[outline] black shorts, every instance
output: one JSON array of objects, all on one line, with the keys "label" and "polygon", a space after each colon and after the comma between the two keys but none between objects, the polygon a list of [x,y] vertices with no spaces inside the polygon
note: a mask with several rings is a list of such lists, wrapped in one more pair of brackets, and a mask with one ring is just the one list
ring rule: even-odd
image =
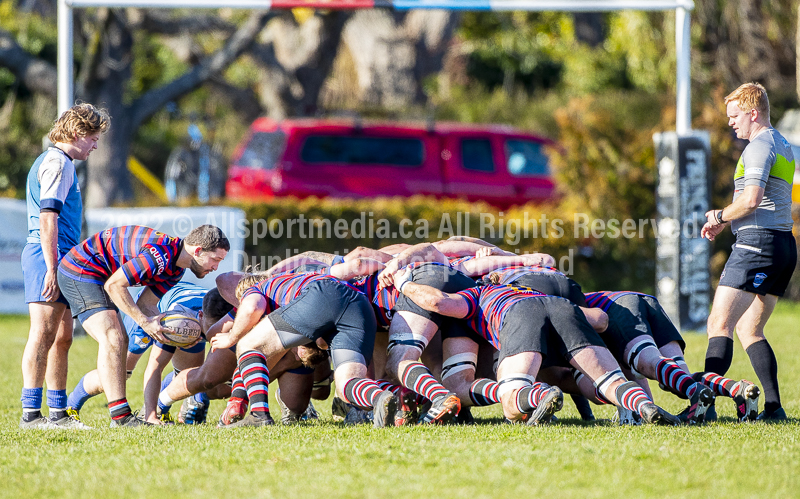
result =
[{"label": "black shorts", "polygon": [[576,281],[564,275],[547,273],[530,273],[520,277],[511,283],[511,285],[528,287],[538,291],[544,294],[565,298],[579,306],[586,307],[586,299],[581,287]]},{"label": "black shorts", "polygon": [[685,343],[680,333],[671,321],[656,299],[650,296],[634,294],[622,296],[610,304],[607,312],[609,319],[608,329],[601,335],[609,349],[620,364],[627,367],[627,361],[624,357],[625,348],[631,341],[640,336],[651,336],[658,349],[674,341],[680,345],[681,350],[685,350]]},{"label": "black shorts", "polygon": [[513,305],[506,314],[499,334],[500,346],[500,363],[506,357],[525,352],[540,352],[548,361],[548,365],[567,365],[576,351],[589,346],[606,346],[576,305],[561,297],[547,296],[526,299]]},{"label": "black shorts", "polygon": [[779,231],[764,229],[744,229],[737,232],[736,241],[732,248],[732,252],[724,268],[719,285],[734,288],[761,295],[771,294],[777,296],[783,296],[788,285],[797,263],[797,252],[795,239],[791,231]]},{"label": "black shorts", "polygon": [[293,333],[299,334],[313,341],[321,337],[327,342],[331,350],[341,349],[359,352],[369,364],[373,353],[377,324],[372,307],[365,295],[344,284],[331,279],[313,282],[303,289],[300,295],[285,306],[278,309],[268,316],[273,323],[279,322],[282,327],[290,326]]},{"label": "black shorts", "polygon": [[88,317],[104,310],[110,310],[117,311],[118,309],[104,289],[102,285],[86,282],[76,280],[58,271],[57,276],[59,288],[61,293],[67,300],[71,309],[73,318],[77,318],[82,323]]},{"label": "black shorts", "polygon": [[[414,283],[427,285],[447,293],[455,293],[476,286],[476,282],[462,273],[448,266],[439,264],[424,264],[412,270],[411,279]],[[401,293],[393,309],[393,315],[400,311],[410,312],[423,317],[435,323],[442,331],[442,338],[467,336],[473,338],[480,337],[475,334],[460,320],[447,317],[425,310]]]}]

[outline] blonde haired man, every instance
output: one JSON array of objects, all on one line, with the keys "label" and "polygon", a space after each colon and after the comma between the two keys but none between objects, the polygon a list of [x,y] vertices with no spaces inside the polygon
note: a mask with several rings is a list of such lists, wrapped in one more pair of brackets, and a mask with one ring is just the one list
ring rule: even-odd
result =
[{"label": "blonde haired man", "polygon": [[[736,237],[736,242],[724,269],[717,289],[708,323],[709,344],[706,356],[705,371],[724,375],[732,362],[734,328],[764,389],[765,407],[758,420],[786,420],[786,415],[781,405],[777,377],[777,359],[764,334],[764,328],[778,300],[784,293],[797,262],[796,244],[792,234],[791,193],[795,162],[790,145],[770,124],[768,96],[764,87],[756,83],[746,83],[725,98],[728,122],[738,137],[749,141],[737,165],[734,176],[735,191],[732,203],[720,210],[709,210],[701,235],[712,241],[729,223]],[[704,380],[719,394],[732,387],[717,386],[713,379]]]},{"label": "blonde haired man", "polygon": [[[25,287],[25,296],[31,319],[31,327],[22,360],[23,386],[21,399],[24,412],[19,426],[24,429],[87,428],[78,421],[66,414],[66,399],[67,358],[72,339],[72,319],[67,301],[61,295],[56,278],[58,265],[62,257],[80,241],[82,210],[81,195],[73,160],[86,160],[97,145],[100,135],[108,130],[110,119],[106,111],[83,102],[62,113],[47,136],[54,144],[37,158],[28,175],[26,191],[29,235],[21,258]],[[50,420],[40,412],[44,380],[47,382],[47,403],[50,410]]]}]

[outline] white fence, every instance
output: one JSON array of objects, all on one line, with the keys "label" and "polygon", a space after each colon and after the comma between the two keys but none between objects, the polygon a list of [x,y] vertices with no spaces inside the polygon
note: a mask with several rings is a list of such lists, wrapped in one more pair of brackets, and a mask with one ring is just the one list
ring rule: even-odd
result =
[{"label": "white fence", "polygon": [[[183,279],[208,287],[214,287],[214,279],[221,272],[239,270],[243,260],[244,248],[244,239],[236,228],[245,215],[242,210],[226,207],[216,207],[210,206],[189,208],[119,208],[87,210],[86,216],[89,235],[111,227],[134,224],[151,227],[173,236],[184,237],[195,227],[204,224],[211,224],[220,227],[230,240],[231,248],[229,255],[221,264],[217,273],[213,273],[199,280],[189,270]],[[27,236],[27,213],[25,201],[0,198],[0,272],[0,313],[27,313],[27,307],[24,301],[24,285],[20,260]]]}]

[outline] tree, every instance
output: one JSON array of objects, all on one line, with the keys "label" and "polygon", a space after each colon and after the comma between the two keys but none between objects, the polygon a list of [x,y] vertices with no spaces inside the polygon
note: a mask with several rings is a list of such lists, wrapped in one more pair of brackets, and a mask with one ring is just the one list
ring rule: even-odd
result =
[{"label": "tree", "polygon": [[[254,11],[227,39],[221,48],[205,55],[187,70],[170,81],[136,94],[131,88],[135,28],[149,28],[155,31],[170,29],[172,34],[182,34],[197,28],[198,19],[172,19],[170,23],[145,11],[101,8],[91,14],[84,11],[77,11],[78,25],[86,36],[78,40],[85,54],[80,66],[76,90],[78,99],[106,106],[112,117],[112,126],[89,163],[88,186],[86,197],[86,206],[99,207],[132,200],[132,192],[126,166],[133,134],[143,123],[168,102],[192,91],[225,69],[249,47],[266,24],[270,16],[268,12]],[[52,64],[25,51],[8,31],[0,31],[0,65],[8,68],[30,91],[55,98],[56,90],[56,70]],[[207,26],[220,25],[205,18]]]}]

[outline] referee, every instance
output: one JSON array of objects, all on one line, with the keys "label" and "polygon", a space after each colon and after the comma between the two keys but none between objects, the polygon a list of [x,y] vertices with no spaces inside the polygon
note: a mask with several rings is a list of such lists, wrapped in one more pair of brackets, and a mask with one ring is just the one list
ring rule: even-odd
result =
[{"label": "referee", "polygon": [[707,220],[700,235],[712,241],[729,223],[737,239],[721,276],[708,322],[709,343],[705,363],[705,371],[724,375],[731,365],[733,353],[733,336],[734,328],[763,387],[765,398],[764,410],[758,415],[757,420],[786,420],[786,414],[781,405],[777,375],[777,359],[764,334],[764,328],[780,296],[784,294],[797,262],[796,244],[792,233],[791,194],[795,163],[790,144],[771,126],[767,93],[761,84],[747,82],[725,98],[728,122],[738,137],[749,141],[737,165],[734,176],[735,191],[732,203],[720,210],[706,212]]}]

